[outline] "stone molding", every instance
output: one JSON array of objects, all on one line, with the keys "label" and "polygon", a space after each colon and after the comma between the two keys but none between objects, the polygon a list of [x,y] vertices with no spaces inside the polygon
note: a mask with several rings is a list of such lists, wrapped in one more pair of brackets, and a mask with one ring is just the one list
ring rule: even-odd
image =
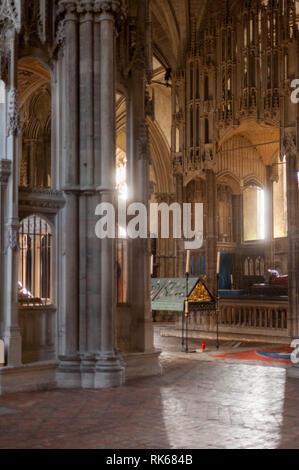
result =
[{"label": "stone molding", "polygon": [[66,202],[62,192],[54,190],[49,189],[35,188],[20,188],[19,193],[19,207],[22,212],[30,213],[34,212],[55,214],[59,212],[64,206]]},{"label": "stone molding", "polygon": [[57,21],[56,28],[56,38],[55,40],[56,46],[63,48],[66,37],[65,24],[71,21],[75,22],[84,21],[98,21],[102,19],[101,15],[107,14],[113,17],[117,26],[127,17],[127,9],[126,0],[96,0],[92,1],[88,0],[60,0],[56,12]]},{"label": "stone molding", "polygon": [[87,0],[77,0],[73,1],[67,0],[60,0],[58,6],[57,15],[82,14],[90,13],[101,14],[105,13],[113,15],[116,18],[122,20],[126,17],[127,13],[127,8],[125,0],[97,0],[93,1]]},{"label": "stone molding", "polygon": [[8,136],[10,135],[14,135],[16,136],[20,134],[20,118],[19,113],[18,94],[18,90],[14,87],[9,91],[8,96],[8,119],[7,130]]},{"label": "stone molding", "polygon": [[21,28],[21,4],[20,0],[2,0],[0,6],[0,24],[13,25],[14,28],[19,32]]},{"label": "stone molding", "polygon": [[7,230],[7,239],[6,252],[5,250],[6,254],[9,248],[10,249],[16,252],[19,248],[19,222],[16,220],[11,220],[6,224]]},{"label": "stone molding", "polygon": [[291,156],[296,156],[297,154],[297,145],[296,130],[290,130],[284,132],[282,150],[283,154]]}]

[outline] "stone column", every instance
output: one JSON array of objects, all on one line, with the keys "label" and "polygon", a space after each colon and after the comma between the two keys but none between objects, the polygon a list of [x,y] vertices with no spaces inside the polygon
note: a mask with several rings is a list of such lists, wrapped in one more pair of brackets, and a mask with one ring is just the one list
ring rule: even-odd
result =
[{"label": "stone column", "polygon": [[[59,69],[60,73],[59,80],[65,81],[65,94],[60,96],[65,118],[64,135],[64,153],[59,149],[63,157],[63,169],[64,177],[61,183],[66,199],[66,204],[62,214],[63,235],[62,240],[63,245],[62,258],[62,281],[65,287],[61,294],[61,302],[62,330],[60,334],[64,336],[63,347],[63,353],[60,357],[60,365],[58,371],[58,384],[64,387],[76,387],[81,385],[79,346],[79,278],[78,267],[79,245],[79,217],[78,210],[79,204],[78,200],[79,188],[79,65],[79,54],[78,17],[75,2],[60,2],[61,13],[64,13],[64,47],[63,51],[64,57],[60,54],[58,58],[63,65]],[[56,109],[58,123],[61,118],[60,109]]]},{"label": "stone column", "polygon": [[[5,233],[4,229],[5,223],[6,193],[8,181],[11,174],[11,160],[1,159],[0,162],[0,290],[3,294],[5,286],[4,282],[6,275],[4,268],[4,263],[5,241]],[[3,335],[4,321],[4,312],[3,297],[1,294],[0,303],[0,339]],[[1,146],[1,150],[2,152],[6,145]],[[5,132],[4,131],[4,127],[1,126],[1,131]],[[0,105],[3,106],[5,110],[5,105]],[[1,122],[3,116],[1,116]],[[5,118],[4,121],[5,124]]]},{"label": "stone column", "polygon": [[[287,188],[287,201],[288,223],[288,259],[289,295],[288,324],[289,335],[293,338],[299,336],[299,217],[298,219],[299,207],[298,178],[297,145],[296,129],[291,130],[289,129],[284,133],[283,142],[283,152],[286,156]],[[288,376],[299,378],[299,365],[295,363],[292,368],[288,369]]]},{"label": "stone column", "polygon": [[266,168],[266,176],[265,199],[265,227],[266,231],[265,235],[266,249],[266,258],[265,269],[274,269],[274,246],[273,241],[274,233],[273,210],[273,185],[272,170],[272,166],[268,165]]},{"label": "stone column", "polygon": [[[184,240],[175,240],[176,248],[176,254],[175,277],[185,277],[185,270],[186,262],[185,257]],[[180,203],[183,207],[184,198],[183,175],[181,174],[175,174],[176,192],[176,202]]]},{"label": "stone column", "polygon": [[[137,39],[128,79],[127,120],[127,170],[130,202],[143,203],[147,208],[150,196],[149,177],[149,166],[150,154],[148,130],[146,121],[145,100],[145,89],[147,72],[151,65],[147,61],[148,41],[150,36],[148,32],[149,18],[149,2],[137,2],[136,29]],[[129,277],[128,282],[129,306],[125,321],[130,325],[126,330],[127,334],[126,342],[127,352],[124,357],[127,364],[126,376],[155,374],[161,372],[158,359],[159,353],[153,348],[153,329],[150,305],[150,239],[137,239],[129,241]]]},{"label": "stone column", "polygon": [[206,230],[206,259],[205,261],[206,265],[207,283],[209,288],[214,295],[217,295],[217,278],[216,274],[217,268],[217,194],[216,175],[212,169],[206,169],[206,195],[207,207]]},{"label": "stone column", "polygon": [[[128,150],[128,166],[130,197],[130,201],[142,203],[148,208],[149,194],[149,144],[148,140],[144,106],[145,88],[144,70],[142,68],[142,63],[135,65],[131,78],[130,85],[130,96],[128,100],[127,126]],[[131,332],[130,345],[131,351],[138,351],[143,352],[153,347],[153,334],[150,313],[149,296],[150,274],[150,257],[149,240],[137,239],[130,242],[131,251],[130,255],[129,282],[131,313]]]},{"label": "stone column", "polygon": [[242,235],[242,227],[243,221],[242,212],[242,194],[232,195],[233,226],[233,240],[236,244],[236,251],[233,257],[233,279],[235,288],[241,288],[242,275],[243,271],[241,251]]},{"label": "stone column", "polygon": [[100,240],[96,237],[95,230],[97,219],[94,212],[99,203],[111,203],[115,208],[115,91],[115,50],[116,20],[120,18],[123,11],[121,0],[106,0],[71,2],[60,0],[60,14],[63,20],[64,36],[64,57],[62,62],[64,69],[61,79],[66,81],[65,96],[61,96],[67,123],[65,127],[65,180],[63,186],[67,202],[64,212],[64,221],[65,229],[63,270],[66,287],[64,296],[65,346],[65,355],[60,357],[58,380],[61,386],[81,386],[85,388],[100,388],[118,386],[123,382],[123,366],[116,350],[116,335],[115,322],[116,300],[115,239]]},{"label": "stone column", "polygon": [[7,119],[6,159],[10,161],[11,167],[11,175],[9,179],[6,192],[5,211],[5,229],[4,250],[4,271],[5,273],[3,295],[4,331],[3,337],[6,349],[7,365],[12,366],[17,366],[21,364],[22,358],[22,343],[18,319],[18,231],[19,227],[18,210],[18,195],[19,173],[18,163],[19,155],[19,135],[20,131],[19,124],[18,96],[17,87],[17,63],[18,59],[17,48],[17,32],[12,27],[7,34],[7,43],[10,53],[9,75],[7,99]]},{"label": "stone column", "polygon": [[289,287],[289,315],[288,322],[289,334],[293,337],[299,335],[299,219],[298,215],[299,211],[299,203],[297,167],[297,157],[296,136],[295,131],[288,131],[284,136],[284,152],[286,156],[287,188],[287,201],[288,223],[288,265]]},{"label": "stone column", "polygon": [[[101,40],[100,45],[100,57],[101,89],[100,93],[101,109],[100,117],[101,141],[101,185],[98,189],[100,193],[102,203],[109,203],[115,205],[115,145],[116,141],[115,100],[115,68],[116,64],[115,57],[115,27],[116,15],[121,13],[122,1],[111,0],[99,2],[99,16]],[[101,241],[101,253],[100,257],[101,269],[101,342],[100,352],[97,356],[95,384],[96,388],[119,386],[124,380],[124,370],[116,350],[116,337],[115,322],[117,297],[116,292],[116,265],[115,240],[107,238]]]}]

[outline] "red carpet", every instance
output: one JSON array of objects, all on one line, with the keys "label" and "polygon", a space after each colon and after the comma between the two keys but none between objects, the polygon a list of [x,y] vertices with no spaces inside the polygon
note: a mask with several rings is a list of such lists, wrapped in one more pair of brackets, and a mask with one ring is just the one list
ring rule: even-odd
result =
[{"label": "red carpet", "polygon": [[220,354],[212,355],[212,357],[223,359],[229,359],[250,360],[266,362],[276,362],[288,364],[291,363],[290,357],[290,353],[294,350],[289,347],[280,347],[278,348],[269,349],[263,350],[254,350],[225,353],[226,354]]}]

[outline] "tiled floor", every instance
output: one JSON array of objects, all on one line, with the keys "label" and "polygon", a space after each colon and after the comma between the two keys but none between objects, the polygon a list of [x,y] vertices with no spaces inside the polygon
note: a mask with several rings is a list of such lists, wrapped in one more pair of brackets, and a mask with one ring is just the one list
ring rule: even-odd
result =
[{"label": "tiled floor", "polygon": [[299,448],[299,380],[286,378],[286,365],[275,366],[253,363],[229,361],[206,361],[197,355],[188,355],[176,352],[179,348],[178,340],[159,340],[166,350],[161,356],[164,372],[162,376],[132,381],[120,389],[103,391],[59,390],[49,392],[20,394],[0,398],[0,448],[36,448],[159,449],[182,448]]}]

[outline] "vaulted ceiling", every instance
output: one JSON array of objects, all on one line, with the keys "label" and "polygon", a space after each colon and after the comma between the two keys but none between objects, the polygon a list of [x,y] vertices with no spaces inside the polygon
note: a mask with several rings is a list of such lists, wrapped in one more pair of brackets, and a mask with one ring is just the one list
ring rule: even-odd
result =
[{"label": "vaulted ceiling", "polygon": [[150,0],[152,16],[153,34],[154,52],[156,56],[164,66],[165,68],[169,67],[174,70],[181,67],[184,63],[186,50],[190,42],[192,31],[198,32],[204,21],[205,14],[209,11],[214,12],[219,12],[227,8],[234,9],[240,9],[244,0]]},{"label": "vaulted ceiling", "polygon": [[207,4],[207,0],[151,0],[151,4],[153,31],[154,52],[157,57],[164,66],[175,69],[181,66],[184,59],[184,55],[190,39],[191,23],[195,22],[198,29],[202,20],[205,10]]}]

